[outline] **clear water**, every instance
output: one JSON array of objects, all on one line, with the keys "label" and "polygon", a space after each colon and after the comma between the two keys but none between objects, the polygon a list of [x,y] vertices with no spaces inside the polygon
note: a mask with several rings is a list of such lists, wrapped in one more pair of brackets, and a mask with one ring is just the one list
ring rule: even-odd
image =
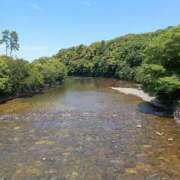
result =
[{"label": "clear water", "polygon": [[174,119],[152,115],[155,114],[162,114],[146,103],[143,103],[140,99],[134,96],[122,94],[111,89],[110,86],[119,86],[130,87],[134,86],[133,84],[112,79],[92,78],[69,78],[64,85],[58,88],[52,89],[44,93],[28,98],[19,98],[0,105],[0,179],[8,179],[26,180],[33,179],[69,180],[73,179],[92,180],[100,179],[107,180],[139,180],[143,179],[152,180],[168,179],[173,180],[180,180],[180,125]]}]

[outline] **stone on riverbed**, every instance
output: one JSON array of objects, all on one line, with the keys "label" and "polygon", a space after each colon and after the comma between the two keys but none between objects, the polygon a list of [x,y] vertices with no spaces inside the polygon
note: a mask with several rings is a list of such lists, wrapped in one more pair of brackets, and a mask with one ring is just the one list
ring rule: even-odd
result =
[{"label": "stone on riverbed", "polygon": [[142,125],[139,124],[135,127],[139,128],[142,128]]}]

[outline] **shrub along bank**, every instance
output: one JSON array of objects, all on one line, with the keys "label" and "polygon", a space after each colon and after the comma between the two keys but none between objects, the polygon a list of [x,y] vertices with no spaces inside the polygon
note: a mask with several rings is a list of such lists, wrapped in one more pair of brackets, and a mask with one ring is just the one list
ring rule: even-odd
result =
[{"label": "shrub along bank", "polygon": [[0,56],[0,90],[1,100],[5,97],[14,96],[19,96],[28,95],[32,93],[38,92],[47,87],[50,87],[63,82],[66,75],[66,69],[64,65],[60,61],[52,59],[44,58],[42,58],[38,60],[36,60],[32,63],[30,63],[22,59],[14,59],[10,57],[4,56]]}]

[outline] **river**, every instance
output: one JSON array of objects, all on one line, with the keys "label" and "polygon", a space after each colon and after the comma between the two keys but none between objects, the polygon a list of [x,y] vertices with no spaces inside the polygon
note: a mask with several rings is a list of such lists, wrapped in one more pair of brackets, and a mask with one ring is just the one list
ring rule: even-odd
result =
[{"label": "river", "polygon": [[180,180],[180,124],[171,118],[164,117],[162,112],[158,112],[152,107],[137,97],[120,93],[111,89],[112,86],[133,87],[134,85],[130,83],[112,79],[98,78],[69,78],[62,86],[47,91],[29,98],[20,98],[12,100],[0,105],[0,179],[10,179],[25,180],[29,179],[58,180],[60,179],[65,180],[77,179],[88,180],[145,180],[176,180]]}]

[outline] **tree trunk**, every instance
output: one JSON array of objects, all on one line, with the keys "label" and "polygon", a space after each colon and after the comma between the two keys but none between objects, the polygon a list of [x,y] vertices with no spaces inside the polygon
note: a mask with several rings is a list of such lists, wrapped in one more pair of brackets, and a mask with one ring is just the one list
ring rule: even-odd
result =
[{"label": "tree trunk", "polygon": [[10,55],[12,58],[12,48],[10,51]]},{"label": "tree trunk", "polygon": [[6,42],[6,57],[8,54],[8,44]]},{"label": "tree trunk", "polygon": [[7,55],[7,44],[6,46],[6,57]]}]

